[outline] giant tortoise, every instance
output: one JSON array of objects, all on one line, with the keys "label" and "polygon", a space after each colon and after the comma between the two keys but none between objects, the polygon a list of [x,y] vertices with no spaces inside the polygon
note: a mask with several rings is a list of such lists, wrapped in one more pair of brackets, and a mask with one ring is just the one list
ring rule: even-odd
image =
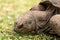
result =
[{"label": "giant tortoise", "polygon": [[56,35],[60,36],[60,0],[41,0],[41,2],[37,5],[36,5],[30,9],[30,10],[19,17],[18,18],[14,24],[14,31],[25,34],[26,33],[30,33],[34,34],[37,33],[38,34],[42,32],[53,34],[58,34]]}]

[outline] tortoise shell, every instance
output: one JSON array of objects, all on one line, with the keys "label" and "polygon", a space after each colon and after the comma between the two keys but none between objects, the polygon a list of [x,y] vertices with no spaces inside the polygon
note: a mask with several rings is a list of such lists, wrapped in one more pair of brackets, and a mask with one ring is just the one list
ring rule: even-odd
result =
[{"label": "tortoise shell", "polygon": [[56,7],[60,8],[60,0],[41,0],[41,3],[49,3]]}]

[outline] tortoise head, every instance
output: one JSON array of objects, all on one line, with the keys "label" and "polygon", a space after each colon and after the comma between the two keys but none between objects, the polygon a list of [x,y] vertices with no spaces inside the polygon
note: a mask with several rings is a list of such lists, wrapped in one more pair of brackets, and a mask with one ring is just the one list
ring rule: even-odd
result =
[{"label": "tortoise head", "polygon": [[34,32],[35,27],[35,23],[33,18],[30,14],[30,12],[28,12],[20,16],[14,24],[14,31],[17,31],[15,32],[26,34],[24,33]]}]

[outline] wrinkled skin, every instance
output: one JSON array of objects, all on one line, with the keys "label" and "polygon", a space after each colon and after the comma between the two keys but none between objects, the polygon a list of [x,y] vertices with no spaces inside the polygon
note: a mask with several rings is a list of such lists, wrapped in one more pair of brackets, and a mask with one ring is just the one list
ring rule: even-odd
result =
[{"label": "wrinkled skin", "polygon": [[[60,9],[56,7],[53,6],[53,5],[50,5],[50,3],[48,3],[47,5],[46,4],[40,4],[33,7],[29,11],[20,16],[20,17],[16,20],[16,22],[14,23],[14,31],[21,33],[26,34],[26,33],[33,33],[34,34],[35,33],[45,32],[46,31],[46,32],[49,32],[50,34],[57,34],[58,36],[60,36],[60,25],[59,24],[60,24],[59,22],[60,22],[60,15],[59,14],[60,14]],[[49,6],[53,6],[53,7],[48,8]],[[56,9],[53,11],[54,8]],[[46,28],[48,26],[49,28]],[[56,14],[58,14],[58,16]],[[55,17],[54,15],[56,15]],[[56,24],[58,24],[56,25]],[[48,8],[48,9],[47,8]],[[53,12],[53,13],[52,12]],[[51,28],[51,29],[50,29]]]},{"label": "wrinkled skin", "polygon": [[[46,23],[48,18],[46,17],[49,17],[45,15],[49,15],[47,11],[42,11],[44,12],[40,11],[30,11],[28,12],[27,12],[17,19],[16,23],[15,24],[15,29],[14,30],[21,33],[29,33],[27,32],[35,33],[35,28],[37,31],[37,33],[39,29],[43,29],[43,27]],[[36,20],[36,24],[35,22]],[[36,25],[36,29],[35,27]],[[44,13],[44,14],[43,15],[43,13]],[[41,15],[40,16],[40,14],[41,14]],[[33,16],[32,17],[32,15],[33,15]]]}]

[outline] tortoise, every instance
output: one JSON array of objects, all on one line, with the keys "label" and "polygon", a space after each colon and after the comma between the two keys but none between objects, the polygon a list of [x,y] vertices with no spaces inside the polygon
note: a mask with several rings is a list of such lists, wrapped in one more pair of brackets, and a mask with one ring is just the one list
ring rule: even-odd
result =
[{"label": "tortoise", "polygon": [[60,28],[60,24],[59,26],[60,22],[59,24],[60,20],[60,0],[41,0],[41,2],[37,5],[36,5],[29,10],[29,11],[18,17],[18,18],[14,24],[14,31],[25,34],[30,33],[34,34],[38,34],[42,32],[53,34],[58,34],[56,35],[60,36],[60,30],[59,32]]}]

